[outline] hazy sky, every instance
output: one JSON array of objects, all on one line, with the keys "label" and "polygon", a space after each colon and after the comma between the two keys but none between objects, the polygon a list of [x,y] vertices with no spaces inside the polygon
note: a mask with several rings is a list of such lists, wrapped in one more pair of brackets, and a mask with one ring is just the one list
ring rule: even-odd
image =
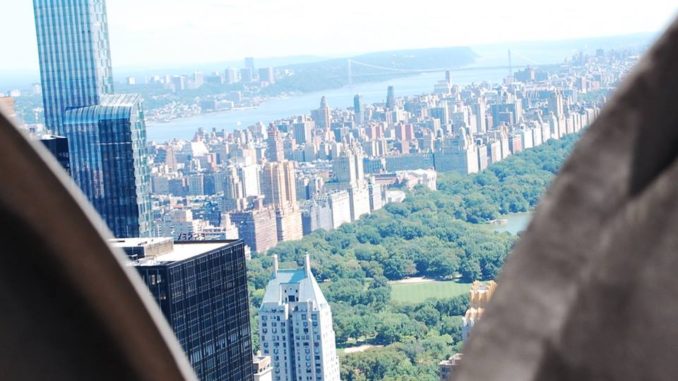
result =
[{"label": "hazy sky", "polygon": [[[247,56],[264,57],[299,55],[328,55],[407,48],[462,45],[509,41],[544,40],[659,31],[665,27],[678,12],[677,0],[612,1],[608,0],[565,0],[555,1],[533,0],[407,0],[141,0],[107,0],[114,67],[166,66],[225,61]],[[37,53],[31,0],[0,0],[0,42],[3,49],[0,70],[35,70],[37,66]]]}]

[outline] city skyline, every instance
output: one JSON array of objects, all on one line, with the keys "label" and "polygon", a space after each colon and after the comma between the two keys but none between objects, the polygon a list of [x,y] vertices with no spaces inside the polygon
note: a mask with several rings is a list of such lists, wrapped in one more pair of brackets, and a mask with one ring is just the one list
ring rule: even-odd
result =
[{"label": "city skyline", "polygon": [[[393,6],[384,8],[381,2],[365,4],[346,3],[316,10],[300,1],[297,6],[288,7],[264,1],[254,4],[238,1],[220,2],[201,0],[191,4],[191,12],[187,17],[185,3],[177,1],[163,2],[148,0],[134,3],[135,12],[129,12],[131,0],[122,0],[109,4],[111,39],[117,68],[162,67],[240,60],[243,56],[266,57],[317,56],[330,57],[372,51],[459,45],[468,46],[514,41],[542,41],[631,34],[645,32],[654,33],[663,28],[678,10],[671,1],[651,0],[652,5],[639,11],[636,7],[587,3],[577,0],[561,6],[558,18],[542,17],[549,12],[548,5],[530,0],[496,5],[487,9],[487,5],[471,4],[460,5],[423,4],[415,9]],[[11,11],[0,14],[0,22],[17,36],[2,43],[13,53],[13,59],[0,64],[0,70],[27,72],[37,71],[37,50],[34,40],[35,32],[27,24],[32,18],[33,8],[27,3],[12,4]],[[251,18],[237,15],[255,14],[260,18],[254,26]],[[454,17],[459,14],[474,15],[479,17]],[[230,16],[226,23],[222,15],[227,12]],[[602,19],[598,16],[603,12],[608,16]],[[377,13],[388,17],[375,18]],[[280,33],[271,34],[272,28]],[[303,22],[290,22],[302,18]],[[268,25],[262,29],[255,25]],[[9,0],[0,0],[1,5]]]}]

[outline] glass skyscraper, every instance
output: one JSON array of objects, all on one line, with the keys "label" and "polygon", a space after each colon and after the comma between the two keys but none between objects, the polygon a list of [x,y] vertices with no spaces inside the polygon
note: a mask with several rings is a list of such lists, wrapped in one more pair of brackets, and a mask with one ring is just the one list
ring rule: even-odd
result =
[{"label": "glass skyscraper", "polygon": [[128,265],[135,267],[163,312],[201,381],[253,381],[253,361],[246,263],[243,241],[173,242],[173,238],[142,238],[138,239],[112,240],[112,245],[124,250],[131,260]]},{"label": "glass skyscraper", "polygon": [[150,176],[147,162],[145,126],[141,98],[135,95],[114,95],[105,0],[34,0],[34,7],[46,125],[51,131],[68,139],[72,177],[106,222],[115,236],[120,238],[146,236],[150,235],[151,206],[150,199]]}]

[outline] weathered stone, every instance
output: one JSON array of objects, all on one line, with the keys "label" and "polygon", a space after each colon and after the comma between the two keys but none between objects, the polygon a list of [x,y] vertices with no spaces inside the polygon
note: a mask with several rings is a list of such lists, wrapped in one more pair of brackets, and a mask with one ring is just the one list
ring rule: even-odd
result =
[{"label": "weathered stone", "polygon": [[678,221],[678,90],[678,19],[647,54],[579,142],[537,209],[532,222],[507,262],[499,281],[500,285],[482,321],[474,329],[456,380],[463,381],[528,380],[674,380],[678,373],[678,304],[678,236],[675,232]]}]

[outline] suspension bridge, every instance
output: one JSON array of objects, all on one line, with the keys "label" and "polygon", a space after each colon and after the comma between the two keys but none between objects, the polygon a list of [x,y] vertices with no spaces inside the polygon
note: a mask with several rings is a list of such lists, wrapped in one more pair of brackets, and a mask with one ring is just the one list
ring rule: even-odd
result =
[{"label": "suspension bridge", "polygon": [[[347,59],[348,75],[348,83],[350,87],[353,83],[354,78],[372,77],[383,76],[389,74],[409,74],[413,75],[427,73],[434,73],[450,71],[450,72],[487,71],[506,70],[511,77],[515,69],[523,69],[528,67],[537,68],[550,65],[540,64],[529,58],[518,54],[518,56],[530,64],[513,65],[512,60],[512,53],[509,49],[508,56],[508,65],[473,66],[453,67],[445,67],[422,69],[407,69],[394,67],[390,67],[361,62],[351,58]],[[353,70],[354,66],[364,67],[382,71],[381,73],[359,74],[356,75]]]}]

